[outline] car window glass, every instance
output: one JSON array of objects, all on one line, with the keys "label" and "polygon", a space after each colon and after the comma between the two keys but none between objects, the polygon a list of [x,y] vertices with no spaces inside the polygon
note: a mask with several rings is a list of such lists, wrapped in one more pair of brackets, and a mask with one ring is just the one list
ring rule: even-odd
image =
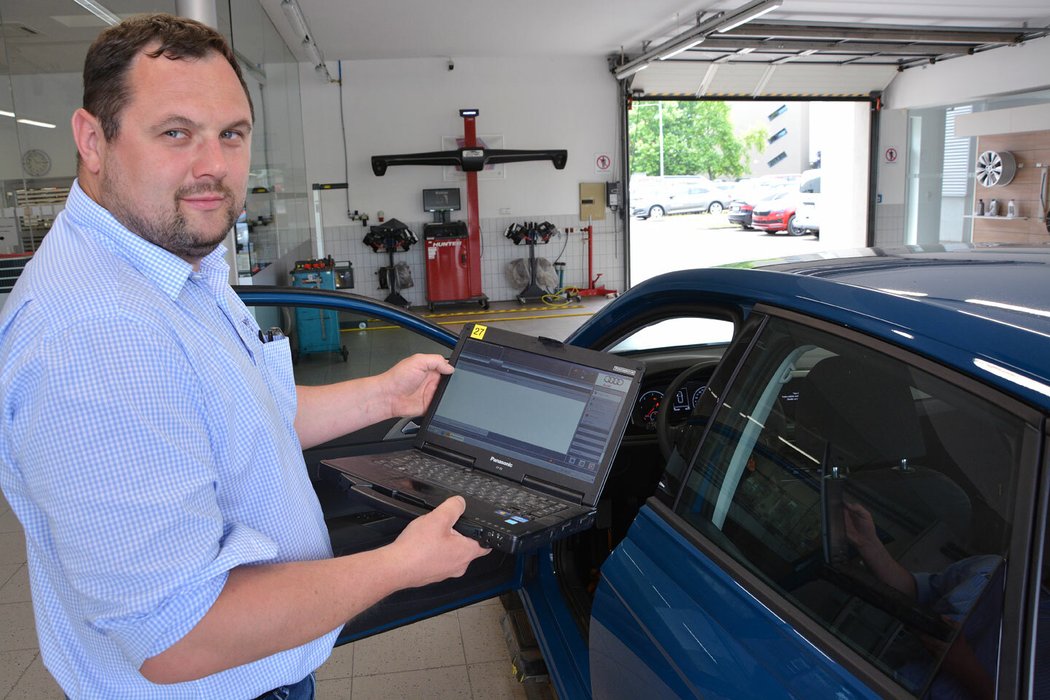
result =
[{"label": "car window glass", "polygon": [[1040,582],[1037,593],[1037,613],[1035,647],[1035,658],[1033,666],[1033,689],[1032,698],[1046,698],[1050,692],[1050,521],[1048,521],[1044,533],[1042,557],[1041,562]]},{"label": "car window glass", "polygon": [[720,319],[691,317],[682,317],[662,320],[656,323],[643,327],[620,341],[608,350],[612,352],[626,352],[698,345],[727,343],[733,338],[734,326],[732,322]]},{"label": "car window glass", "polygon": [[383,372],[405,357],[418,352],[439,354],[447,357],[451,353],[448,348],[417,333],[376,318],[346,312],[308,307],[286,307],[258,305],[249,307],[262,330],[279,327],[289,338],[296,383],[302,385],[321,385]]},{"label": "car window glass", "polygon": [[995,679],[1006,557],[1024,425],[1019,418],[949,382],[866,347],[775,317],[763,330],[736,379],[714,411],[675,509],[725,552],[912,694],[975,697]]}]

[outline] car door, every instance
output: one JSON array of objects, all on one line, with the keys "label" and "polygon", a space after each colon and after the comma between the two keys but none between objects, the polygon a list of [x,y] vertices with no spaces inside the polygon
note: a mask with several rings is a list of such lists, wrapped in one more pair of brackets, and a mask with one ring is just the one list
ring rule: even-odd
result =
[{"label": "car door", "polygon": [[[321,385],[381,373],[409,355],[418,352],[449,355],[457,335],[396,306],[339,291],[279,287],[247,286],[234,288],[265,332],[277,328],[290,338],[297,385]],[[303,451],[307,467],[324,513],[336,556],[375,548],[393,541],[408,522],[379,512],[349,494],[343,481],[321,464],[323,459],[408,448],[418,424],[419,417],[388,420]],[[463,577],[394,594],[348,623],[337,643],[344,643],[482,600],[520,586],[522,565],[518,557],[493,552],[473,562]]]},{"label": "car door", "polygon": [[725,356],[675,452],[683,470],[643,506],[625,538],[603,565],[591,613],[589,640],[591,691],[595,697],[983,697],[983,690],[1015,696],[1024,662],[1018,651],[1024,631],[1025,581],[1032,534],[1040,420],[1036,412],[963,376],[869,338],[817,321],[759,306]]}]

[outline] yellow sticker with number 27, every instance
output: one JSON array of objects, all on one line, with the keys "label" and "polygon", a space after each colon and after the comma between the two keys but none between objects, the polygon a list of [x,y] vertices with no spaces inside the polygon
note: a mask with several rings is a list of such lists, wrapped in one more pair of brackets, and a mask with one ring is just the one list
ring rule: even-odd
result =
[{"label": "yellow sticker with number 27", "polygon": [[471,332],[471,339],[483,340],[487,330],[487,326],[479,324],[475,324]]}]

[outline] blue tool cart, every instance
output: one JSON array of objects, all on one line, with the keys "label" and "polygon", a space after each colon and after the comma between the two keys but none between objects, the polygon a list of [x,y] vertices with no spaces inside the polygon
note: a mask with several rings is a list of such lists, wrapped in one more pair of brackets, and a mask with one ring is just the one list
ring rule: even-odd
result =
[{"label": "blue tool cart", "polygon": [[[293,356],[295,363],[304,355],[313,353],[332,352],[341,354],[344,362],[348,360],[348,350],[341,343],[338,315],[337,311],[309,308],[297,308],[295,312],[296,328],[296,350]],[[293,287],[333,290],[337,289],[336,264],[330,256],[324,259],[304,260],[297,261],[291,273]]]}]

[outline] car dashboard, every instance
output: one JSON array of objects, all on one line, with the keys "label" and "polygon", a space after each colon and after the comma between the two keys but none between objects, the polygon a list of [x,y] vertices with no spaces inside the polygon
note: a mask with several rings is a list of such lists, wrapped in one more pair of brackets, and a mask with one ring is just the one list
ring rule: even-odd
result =
[{"label": "car dashboard", "polygon": [[[626,432],[627,436],[640,437],[656,435],[656,422],[661,410],[670,410],[669,425],[675,425],[685,422],[697,405],[719,361],[722,349],[711,348],[702,353],[691,353],[687,356],[670,357],[664,356],[644,358],[647,368]],[[681,372],[699,363],[709,363],[692,375],[672,396],[668,396],[668,389]]]}]

